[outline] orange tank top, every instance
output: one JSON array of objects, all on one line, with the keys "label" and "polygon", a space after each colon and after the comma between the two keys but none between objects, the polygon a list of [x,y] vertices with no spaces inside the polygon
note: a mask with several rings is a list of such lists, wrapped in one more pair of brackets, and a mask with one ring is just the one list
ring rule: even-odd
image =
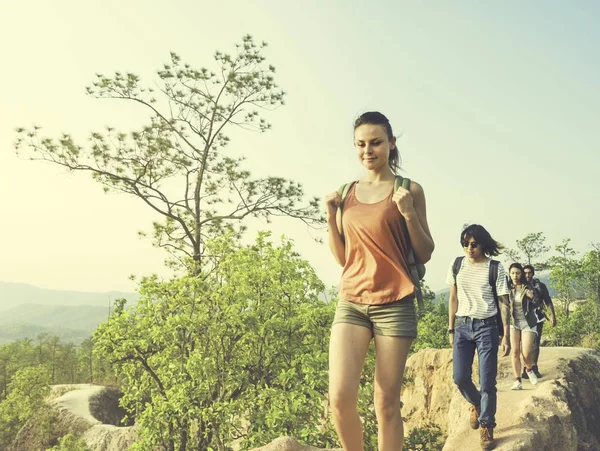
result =
[{"label": "orange tank top", "polygon": [[370,305],[391,303],[415,293],[415,286],[410,277],[406,257],[406,241],[401,226],[402,216],[392,198],[393,193],[383,200],[373,204],[365,204],[358,201],[355,195],[356,183],[350,190],[344,202],[342,221],[345,244],[345,264],[342,274],[339,294],[340,299]]}]

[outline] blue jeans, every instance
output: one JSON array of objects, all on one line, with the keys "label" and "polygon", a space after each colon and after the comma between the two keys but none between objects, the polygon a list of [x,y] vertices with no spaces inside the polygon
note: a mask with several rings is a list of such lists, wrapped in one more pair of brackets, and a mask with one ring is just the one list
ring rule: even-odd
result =
[{"label": "blue jeans", "polygon": [[[485,427],[495,427],[495,417],[497,402],[497,390],[496,386],[499,338],[498,328],[495,317],[484,319],[478,319],[457,316],[455,322],[455,328],[453,354],[453,379],[463,397],[471,404],[481,408],[479,419],[480,424]],[[479,380],[481,391],[477,389],[472,380],[472,366],[476,349],[479,361]]]}]

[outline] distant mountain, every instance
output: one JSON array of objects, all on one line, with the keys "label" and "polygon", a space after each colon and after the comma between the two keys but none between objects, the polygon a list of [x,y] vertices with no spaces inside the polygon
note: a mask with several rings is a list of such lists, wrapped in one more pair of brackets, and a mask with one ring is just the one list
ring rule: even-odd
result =
[{"label": "distant mountain", "polygon": [[130,302],[136,301],[139,297],[137,293],[126,293],[115,291],[101,293],[95,292],[86,292],[54,290],[37,287],[33,285],[0,281],[0,311],[7,310],[22,305],[26,304],[74,306],[78,305],[97,306],[101,306],[108,308],[109,302],[118,298],[123,297]]},{"label": "distant mountain", "polygon": [[72,329],[63,327],[59,328],[50,328],[37,325],[25,324],[4,325],[0,326],[0,345],[16,341],[21,339],[28,338],[34,340],[39,334],[44,333],[51,335],[57,336],[63,341],[72,343],[78,346],[83,341],[91,336],[94,330]]},{"label": "distant mountain", "polygon": [[28,337],[33,339],[42,332],[57,336],[64,340],[79,343],[90,336],[99,324],[108,318],[108,307],[90,306],[50,306],[34,304],[23,304],[23,305],[1,312],[0,321],[0,344]]},{"label": "distant mountain", "polygon": [[42,332],[58,336],[63,340],[78,344],[91,335],[99,323],[107,319],[109,306],[115,299],[126,298],[130,304],[136,302],[139,296],[137,293],[124,293],[115,291],[102,293],[52,290],[41,288],[26,284],[0,282],[0,344],[9,342],[27,337],[33,339]]}]

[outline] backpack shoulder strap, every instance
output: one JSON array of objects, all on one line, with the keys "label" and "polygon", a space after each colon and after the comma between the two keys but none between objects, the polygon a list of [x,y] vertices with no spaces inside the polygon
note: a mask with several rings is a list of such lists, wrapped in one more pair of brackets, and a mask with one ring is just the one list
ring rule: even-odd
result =
[{"label": "backpack shoulder strap", "polygon": [[[420,315],[424,312],[424,304],[420,280],[419,272],[416,266],[417,260],[411,242],[410,237],[404,216],[401,219],[401,228],[407,244],[407,250],[406,254],[409,270],[409,274],[416,288],[416,297]],[[394,193],[401,187],[402,187],[408,190],[411,182],[410,179],[397,175],[394,181]]]},{"label": "backpack shoulder strap", "polygon": [[[404,189],[409,189],[411,181],[407,178],[403,178],[402,176],[396,175],[394,183],[394,193],[401,187],[406,188]],[[410,242],[410,237],[406,223],[406,222],[402,216],[401,225],[402,231],[408,244],[408,252],[409,254],[413,252],[411,243]]]},{"label": "backpack shoulder strap", "polygon": [[489,282],[492,288],[493,293],[494,291],[494,296],[497,297],[496,292],[496,284],[498,276],[499,266],[499,261],[491,259],[490,263],[489,272]]},{"label": "backpack shoulder strap", "polygon": [[341,185],[338,191],[341,197],[341,202],[342,202],[341,206],[343,206],[343,203],[353,185],[357,182],[353,181],[348,183]]},{"label": "backpack shoulder strap", "polygon": [[496,284],[498,279],[499,269],[499,261],[491,259],[489,269],[489,281],[492,291],[493,296],[497,309],[497,313],[496,318],[498,326],[499,335],[502,337],[504,333],[504,330],[497,292]]},{"label": "backpack shoulder strap", "polygon": [[463,256],[458,256],[454,261],[452,269],[454,278],[455,285],[456,285],[458,272],[460,271],[462,264],[463,261],[465,257]]},{"label": "backpack shoulder strap", "polygon": [[405,178],[401,176],[397,175],[395,179],[394,186],[394,192],[395,192],[401,187],[402,187],[408,190],[410,189],[411,180],[409,178]]}]

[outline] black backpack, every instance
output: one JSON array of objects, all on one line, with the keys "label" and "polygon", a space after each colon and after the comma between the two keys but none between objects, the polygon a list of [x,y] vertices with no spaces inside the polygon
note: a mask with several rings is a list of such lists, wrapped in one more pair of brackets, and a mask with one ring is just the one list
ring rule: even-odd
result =
[{"label": "black backpack", "polygon": [[[493,296],[497,309],[497,315],[496,319],[498,327],[500,337],[503,337],[504,333],[504,330],[502,318],[500,310],[498,297],[497,292],[496,285],[498,274],[499,261],[491,259],[489,269],[489,283],[492,289]],[[457,284],[457,276],[460,269],[463,261],[465,257],[461,256],[456,258],[453,264],[453,274],[455,285]]]}]

